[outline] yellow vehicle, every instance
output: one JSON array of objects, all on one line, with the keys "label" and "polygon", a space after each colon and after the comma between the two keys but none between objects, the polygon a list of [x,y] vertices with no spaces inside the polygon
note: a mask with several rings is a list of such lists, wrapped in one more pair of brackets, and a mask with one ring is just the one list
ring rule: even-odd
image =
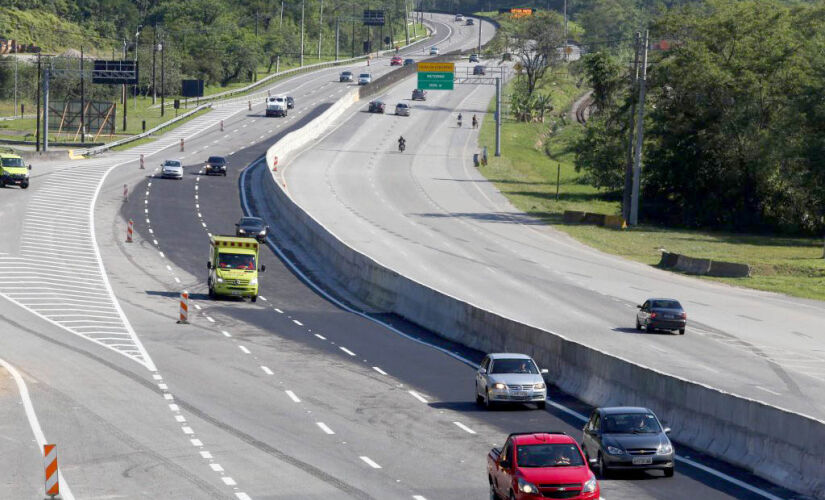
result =
[{"label": "yellow vehicle", "polygon": [[26,189],[29,185],[29,170],[31,170],[31,165],[26,166],[23,160],[20,156],[12,154],[6,154],[0,153],[0,188],[4,188],[7,185],[19,185],[22,189]]},{"label": "yellow vehicle", "polygon": [[208,283],[209,295],[211,299],[220,296],[249,297],[254,303],[258,296],[258,272],[265,272],[265,265],[259,265],[259,242],[253,238],[226,236],[211,236],[210,241],[210,259],[207,265],[209,270]]}]

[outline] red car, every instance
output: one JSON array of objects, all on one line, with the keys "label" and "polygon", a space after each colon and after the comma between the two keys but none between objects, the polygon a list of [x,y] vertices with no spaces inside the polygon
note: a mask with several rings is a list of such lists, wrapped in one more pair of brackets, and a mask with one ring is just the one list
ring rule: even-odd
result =
[{"label": "red car", "polygon": [[396,55],[397,56],[393,56],[391,60],[391,66],[395,66],[396,65],[400,66],[404,63],[403,62],[401,57]]},{"label": "red car", "polygon": [[509,435],[502,449],[493,448],[488,456],[488,476],[491,499],[522,500],[531,500],[545,498],[559,498],[585,500],[596,500],[600,498],[600,489],[597,479],[591,471],[579,446],[573,438],[561,432],[534,432],[532,433],[515,433]]}]

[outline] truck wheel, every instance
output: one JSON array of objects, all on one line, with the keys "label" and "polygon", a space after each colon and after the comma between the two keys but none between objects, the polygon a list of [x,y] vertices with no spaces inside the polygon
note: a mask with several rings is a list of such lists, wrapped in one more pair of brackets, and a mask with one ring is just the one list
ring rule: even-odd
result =
[{"label": "truck wheel", "polygon": [[680,335],[684,335],[685,333],[685,328],[681,328],[680,330],[679,328],[679,333]]},{"label": "truck wheel", "polygon": [[258,297],[256,296],[258,295],[253,295],[251,298],[251,302],[256,302]]}]

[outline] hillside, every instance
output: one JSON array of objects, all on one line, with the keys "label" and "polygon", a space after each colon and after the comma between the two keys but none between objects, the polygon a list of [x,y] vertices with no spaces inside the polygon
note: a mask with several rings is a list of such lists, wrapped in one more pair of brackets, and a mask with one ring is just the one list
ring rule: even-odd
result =
[{"label": "hillside", "polygon": [[102,50],[109,47],[98,38],[93,30],[81,26],[73,22],[65,20],[50,12],[38,9],[30,10],[7,9],[3,7],[0,11],[0,38],[13,39],[19,43],[32,44],[39,46],[44,53],[58,54],[68,48],[76,48],[82,45],[89,49],[96,48]]}]

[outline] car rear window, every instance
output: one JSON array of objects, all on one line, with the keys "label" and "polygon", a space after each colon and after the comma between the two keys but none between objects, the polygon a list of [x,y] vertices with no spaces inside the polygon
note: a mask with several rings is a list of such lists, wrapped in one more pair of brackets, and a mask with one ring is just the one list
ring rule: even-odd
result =
[{"label": "car rear window", "polygon": [[650,302],[652,308],[673,309],[682,309],[681,305],[678,301],[672,300],[654,300]]},{"label": "car rear window", "polygon": [[491,373],[496,374],[512,373],[533,374],[539,374],[538,370],[534,363],[529,359],[517,359],[496,359],[493,361],[493,365]]},{"label": "car rear window", "polygon": [[549,443],[547,444],[521,445],[517,446],[517,465],[523,468],[570,467],[583,466],[584,462],[583,458],[576,445],[571,443]]}]

